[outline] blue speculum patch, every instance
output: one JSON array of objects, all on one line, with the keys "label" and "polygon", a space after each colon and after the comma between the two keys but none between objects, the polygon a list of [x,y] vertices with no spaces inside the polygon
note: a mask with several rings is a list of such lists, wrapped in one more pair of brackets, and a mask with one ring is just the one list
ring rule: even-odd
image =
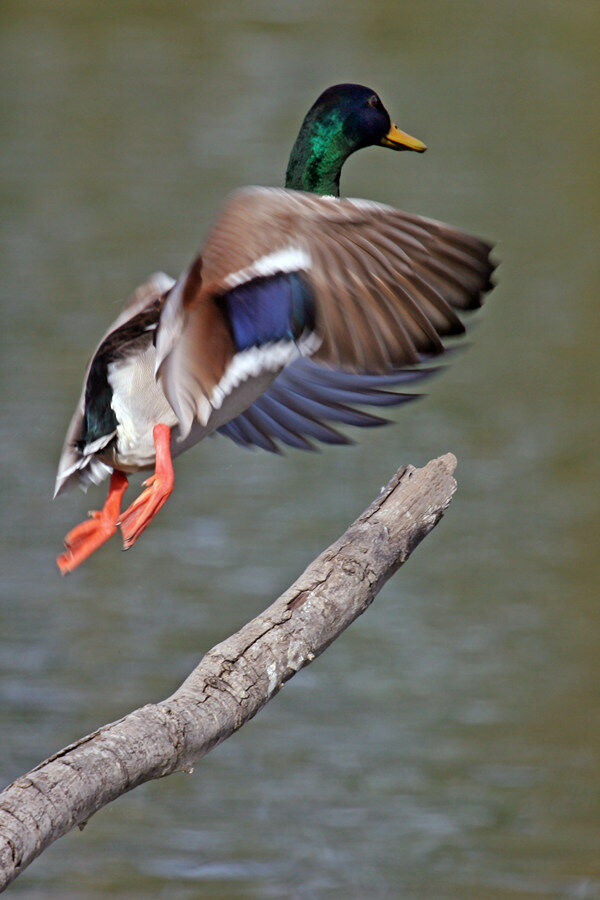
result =
[{"label": "blue speculum patch", "polygon": [[311,288],[298,272],[281,273],[242,284],[227,293],[224,299],[236,347],[240,351],[272,342],[284,340],[294,341],[305,331],[314,329],[314,306]]}]

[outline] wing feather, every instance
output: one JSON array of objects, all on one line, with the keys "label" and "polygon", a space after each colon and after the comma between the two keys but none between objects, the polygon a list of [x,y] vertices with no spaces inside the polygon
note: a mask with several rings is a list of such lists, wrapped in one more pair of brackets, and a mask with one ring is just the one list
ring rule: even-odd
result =
[{"label": "wing feather", "polygon": [[[166,302],[157,336],[157,358],[166,393],[186,432],[194,417],[206,422],[215,387],[236,353],[231,326],[223,312],[226,293],[241,285],[250,285],[238,294],[251,305],[245,313],[251,322],[253,295],[257,305],[276,302],[280,290],[281,303],[288,303],[285,273],[300,275],[309,287],[303,300],[315,309],[306,310],[306,322],[314,323],[317,339],[306,346],[318,363],[356,373],[393,373],[444,351],[444,339],[465,331],[458,312],[477,308],[492,285],[491,244],[453,227],[369,201],[320,197],[284,189],[246,188],[231,195],[202,249],[202,279],[191,292],[175,286]],[[249,418],[253,442],[274,408],[268,407],[261,420]],[[280,277],[263,292],[250,288],[256,280]],[[282,366],[290,362],[293,355],[281,354]],[[273,366],[273,358],[266,353],[260,358]],[[290,341],[297,341],[297,334],[290,329]],[[235,437],[249,438],[247,431]]]},{"label": "wing feather", "polygon": [[386,375],[373,376],[330,370],[305,358],[297,360],[285,369],[265,392],[245,411],[218,429],[219,433],[246,447],[258,446],[273,452],[273,447],[266,440],[266,435],[289,446],[307,450],[316,450],[309,438],[327,444],[346,444],[353,443],[348,437],[326,423],[331,422],[360,427],[376,427],[386,424],[390,420],[355,407],[357,406],[392,407],[418,398],[419,394],[407,394],[388,389],[427,378],[434,373],[435,369],[401,371]]}]

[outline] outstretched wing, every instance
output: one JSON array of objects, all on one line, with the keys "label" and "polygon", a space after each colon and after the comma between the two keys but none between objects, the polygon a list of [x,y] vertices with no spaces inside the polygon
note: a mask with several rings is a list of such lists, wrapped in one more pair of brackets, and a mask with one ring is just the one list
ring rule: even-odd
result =
[{"label": "outstretched wing", "polygon": [[373,374],[391,372],[443,351],[442,338],[465,331],[457,312],[480,306],[483,294],[491,288],[490,244],[441,223],[407,214],[384,205],[362,200],[328,198],[282,189],[246,188],[232,195],[204,246],[202,260],[198,259],[173,289],[163,309],[157,339],[157,354],[163,386],[186,434],[195,416],[203,423],[237,384],[262,372],[276,374],[301,352],[326,365],[349,371]]}]

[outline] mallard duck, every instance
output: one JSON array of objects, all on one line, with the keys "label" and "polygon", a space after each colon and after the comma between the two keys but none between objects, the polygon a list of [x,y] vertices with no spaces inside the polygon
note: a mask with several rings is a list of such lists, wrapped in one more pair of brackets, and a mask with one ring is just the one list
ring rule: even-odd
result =
[{"label": "mallard duck", "polygon": [[[77,482],[83,488],[111,476],[106,504],[69,532],[57,563],[63,574],[71,571],[121,528],[124,549],[131,547],[171,494],[174,485],[173,458],[215,431],[240,444],[278,451],[281,444],[314,450],[311,439],[327,443],[349,443],[329,422],[370,427],[386,421],[358,407],[395,405],[415,396],[392,391],[426,374],[414,367],[445,350],[441,339],[465,331],[457,311],[477,308],[491,284],[490,244],[450,226],[366,200],[339,199],[339,178],[344,161],[357,149],[373,145],[423,152],[426,145],[396,128],[375,91],[360,85],[343,84],[326,89],[306,115],[290,156],[285,188],[243,188],[230,196],[196,259],[177,281],[159,272],[138,289],[102,339],[86,371],[81,397],[67,433],[57,475],[55,496]],[[155,467],[138,499],[120,512],[128,474]]]}]

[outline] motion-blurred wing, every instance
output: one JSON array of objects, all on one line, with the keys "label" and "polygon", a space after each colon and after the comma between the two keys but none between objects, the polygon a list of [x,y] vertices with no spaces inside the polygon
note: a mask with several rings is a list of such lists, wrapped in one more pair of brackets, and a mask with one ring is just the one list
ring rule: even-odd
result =
[{"label": "motion-blurred wing", "polygon": [[164,389],[178,417],[184,435],[195,417],[204,423],[230,392],[245,380],[269,374],[272,378],[301,353],[332,367],[370,374],[393,372],[443,351],[442,338],[465,331],[456,311],[479,307],[484,292],[491,288],[491,245],[449,226],[367,201],[321,197],[283,189],[245,188],[231,196],[203,248],[202,263],[198,259],[170,293],[163,312],[157,338],[157,355]]},{"label": "motion-blurred wing", "polygon": [[352,440],[327,423],[332,423],[361,427],[375,427],[389,423],[387,418],[356,408],[366,406],[383,408],[395,406],[419,398],[419,394],[401,392],[397,390],[425,379],[436,372],[437,368],[402,370],[386,375],[366,375],[329,369],[301,357],[286,367],[267,390],[244,412],[217,430],[244,447],[256,447],[279,453],[279,446],[275,441],[303,450],[316,450],[310,439],[329,444],[350,444]]}]

